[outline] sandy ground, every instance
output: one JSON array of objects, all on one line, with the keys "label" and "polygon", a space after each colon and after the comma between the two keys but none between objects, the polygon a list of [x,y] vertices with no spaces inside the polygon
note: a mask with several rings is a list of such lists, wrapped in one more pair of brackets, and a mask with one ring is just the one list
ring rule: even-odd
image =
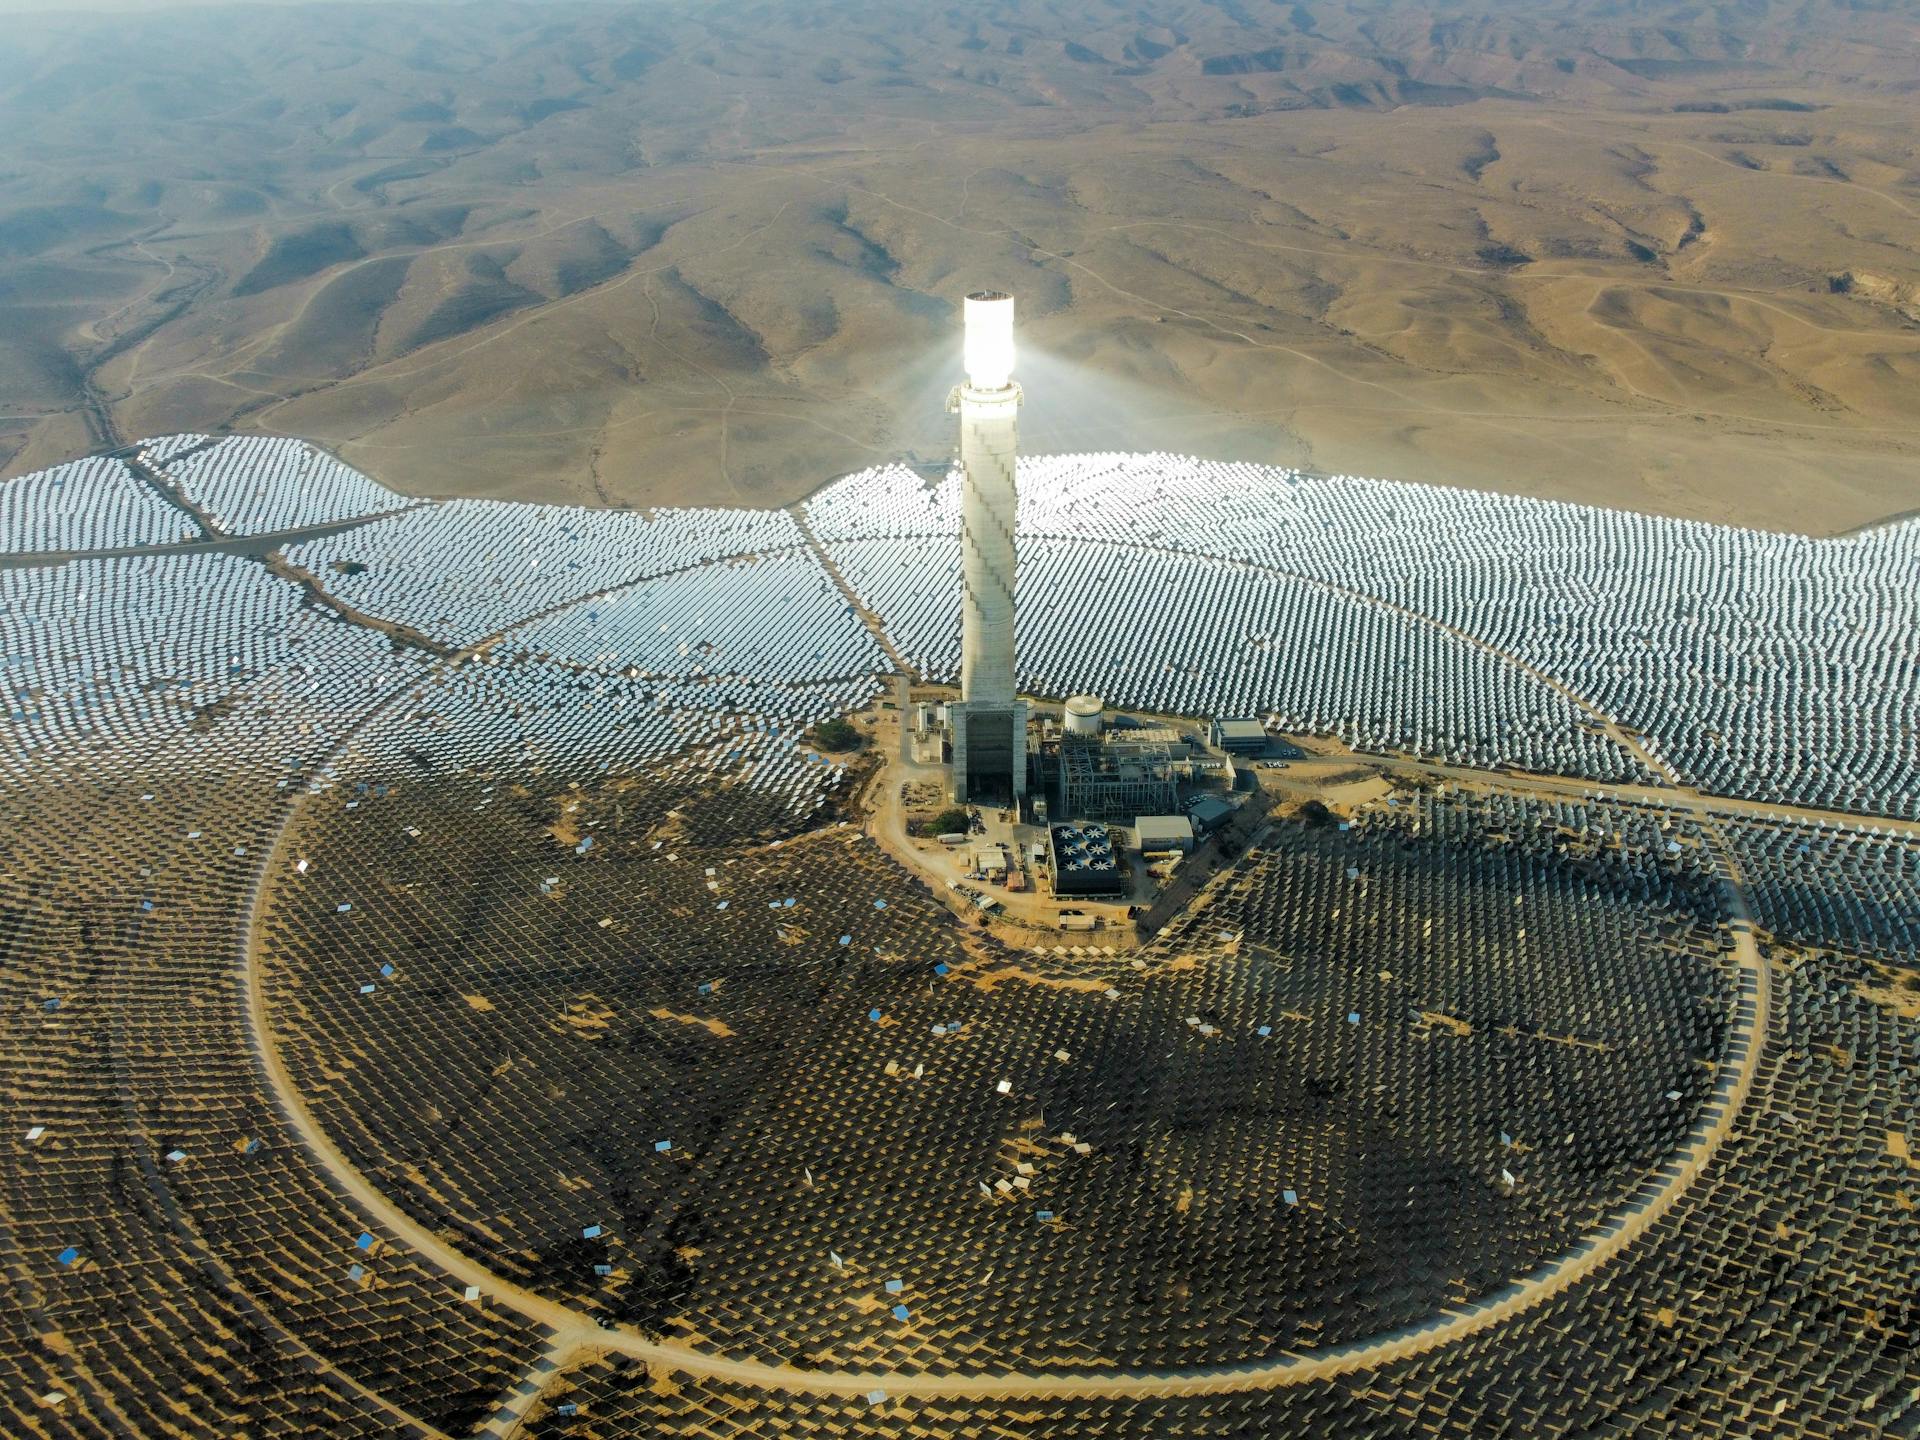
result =
[{"label": "sandy ground", "polygon": [[[1739,53],[1688,27],[1512,19],[1465,47],[1443,26],[1388,35],[1339,3],[1318,6],[1310,32],[1285,19],[1226,26],[1213,11],[1159,40],[1068,9],[1017,35],[990,17],[963,34],[880,5],[822,31],[775,5],[746,36],[705,10],[645,37],[627,75],[594,68],[554,99],[553,57],[611,24],[605,12],[560,4],[538,44],[485,3],[440,13],[440,39],[473,58],[458,77],[405,61],[418,19],[359,17],[318,37],[309,12],[253,12],[222,27],[227,104],[161,98],[173,69],[191,77],[209,19],[185,12],[124,22],[143,69],[115,69],[85,95],[0,85],[0,471],[14,474],[122,437],[216,426],[307,435],[399,490],[614,504],[787,504],[847,470],[888,459],[944,462],[953,440],[942,402],[957,368],[956,300],[967,288],[999,284],[1021,297],[1025,449],[1162,449],[1471,486],[1821,534],[1867,525],[1920,504],[1920,107],[1872,15],[1761,3],[1735,21]],[[70,58],[92,33],[81,19],[19,23],[28,72]],[[303,40],[357,56],[322,82],[270,62]],[[81,113],[139,125],[140,146],[107,146]]]}]

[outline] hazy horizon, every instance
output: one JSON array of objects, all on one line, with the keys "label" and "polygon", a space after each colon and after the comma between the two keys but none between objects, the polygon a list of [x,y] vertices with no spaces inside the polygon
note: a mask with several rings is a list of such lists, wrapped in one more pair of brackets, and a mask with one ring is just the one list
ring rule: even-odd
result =
[{"label": "hazy horizon", "polygon": [[1911,508],[1920,312],[1914,19],[1825,1],[1744,5],[1702,25],[1684,0],[1620,7],[1574,0],[1443,0],[1425,7],[1331,0],[1247,13],[1194,0],[1142,9],[1089,0],[928,11],[918,5],[455,0],[386,7],[349,0],[134,5],[19,9],[0,97],[0,474],[18,473],[125,436],[207,427],[290,432],[321,441],[401,489],[646,504],[702,493],[778,506],[874,459],[943,454],[946,420],[921,372],[944,349],[957,295],[982,282],[1017,290],[1030,344],[1058,360],[1075,396],[1131,396],[1092,425],[1036,392],[1051,434],[1526,493],[1778,528],[1842,531]]}]

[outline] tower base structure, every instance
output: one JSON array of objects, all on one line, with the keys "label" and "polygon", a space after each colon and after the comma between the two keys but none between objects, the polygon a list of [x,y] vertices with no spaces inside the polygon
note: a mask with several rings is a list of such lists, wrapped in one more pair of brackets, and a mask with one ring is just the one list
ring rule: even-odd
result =
[{"label": "tower base structure", "polygon": [[1027,761],[1026,752],[1027,704],[1021,700],[1008,705],[950,701],[947,707],[952,743],[951,779],[953,800],[962,803],[1016,806],[1027,791]]}]

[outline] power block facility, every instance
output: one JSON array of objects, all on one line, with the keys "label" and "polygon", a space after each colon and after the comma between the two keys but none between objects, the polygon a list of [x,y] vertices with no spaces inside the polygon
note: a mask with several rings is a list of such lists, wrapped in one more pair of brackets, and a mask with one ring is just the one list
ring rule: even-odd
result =
[{"label": "power block facility", "polygon": [[1160,740],[1127,741],[1113,738],[1091,739],[1067,734],[1057,746],[1058,799],[1061,815],[1124,821],[1140,814],[1173,812],[1178,806],[1179,790],[1176,769],[1185,749]]}]

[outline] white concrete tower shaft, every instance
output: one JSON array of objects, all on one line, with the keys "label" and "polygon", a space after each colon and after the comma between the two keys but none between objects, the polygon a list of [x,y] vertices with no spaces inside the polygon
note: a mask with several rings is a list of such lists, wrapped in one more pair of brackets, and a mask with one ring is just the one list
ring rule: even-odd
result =
[{"label": "white concrete tower shaft", "polygon": [[[964,701],[1005,706],[1015,700],[1016,475],[1017,413],[1022,394],[999,361],[978,359],[975,338],[978,326],[1005,323],[1010,347],[1012,298],[997,296],[970,296],[966,299],[969,383],[959,389],[960,453],[964,482],[962,513],[963,590],[962,697]],[[984,366],[984,378],[1002,382],[988,389],[979,384],[975,364]],[[982,318],[981,312],[1002,312]]]},{"label": "white concrete tower shaft", "polygon": [[961,700],[953,726],[955,795],[970,799],[1014,798],[1025,792],[1025,714],[1017,699],[1015,616],[1017,485],[1017,414],[1023,394],[1011,375],[1014,358],[1012,296],[997,292],[975,292],[964,300],[964,359],[967,381],[953,392],[949,408],[959,414],[963,492],[961,536],[963,566]]}]

